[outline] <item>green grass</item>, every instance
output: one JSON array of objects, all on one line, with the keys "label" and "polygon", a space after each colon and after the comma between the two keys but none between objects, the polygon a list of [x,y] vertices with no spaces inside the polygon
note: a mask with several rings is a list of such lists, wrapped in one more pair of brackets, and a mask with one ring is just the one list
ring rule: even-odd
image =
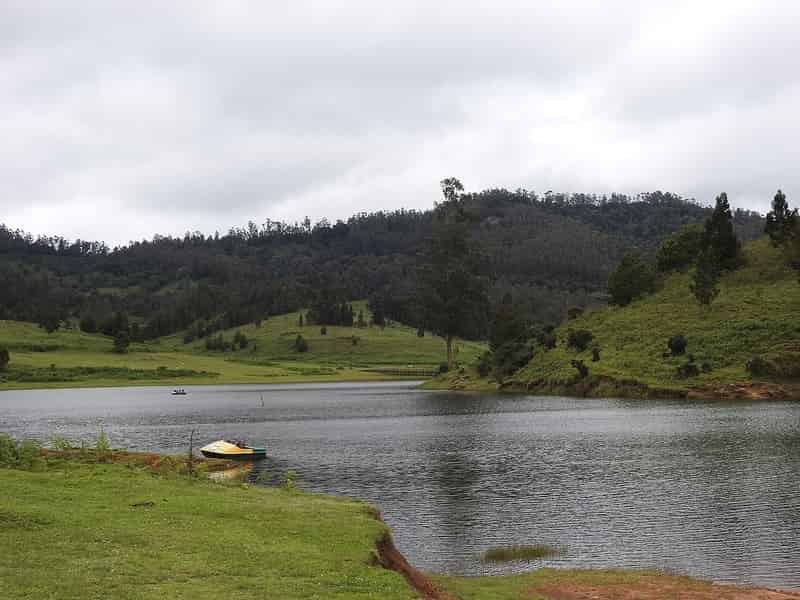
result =
[{"label": "green grass", "polygon": [[517,545],[505,547],[498,547],[492,548],[483,553],[482,558],[483,562],[504,562],[518,560],[528,560],[552,557],[557,556],[563,553],[562,549],[546,544],[537,544],[533,545]]},{"label": "green grass", "polygon": [[224,485],[178,477],[162,477],[118,464],[62,464],[40,472],[0,469],[2,500],[0,520],[0,587],[3,597],[23,599],[59,598],[180,599],[258,598],[405,599],[416,597],[400,574],[373,565],[375,542],[387,528],[373,517],[366,503],[272,488]]},{"label": "green grass", "polygon": [[[577,319],[563,323],[557,330],[558,346],[549,352],[539,349],[529,364],[514,376],[513,381],[523,387],[532,381],[555,386],[575,380],[577,372],[570,364],[571,359],[583,360],[590,370],[590,375],[603,376],[619,381],[634,380],[649,386],[670,389],[685,389],[690,386],[750,381],[745,365],[756,354],[800,356],[800,292],[796,272],[787,267],[776,249],[772,248],[765,238],[745,246],[746,266],[721,278],[719,295],[709,309],[701,309],[688,289],[689,273],[678,273],[667,276],[660,290],[625,307],[610,307],[587,313]],[[600,346],[601,356],[599,362],[592,362],[591,349],[581,352],[566,347],[565,340],[569,329],[589,329],[594,337],[591,345]],[[686,362],[689,354],[693,355],[697,364],[707,362],[713,370],[690,378],[679,378],[676,367]],[[685,356],[665,357],[668,338],[678,334],[684,335],[689,340]]]},{"label": "green grass", "polygon": [[[415,329],[395,323],[384,328],[327,327],[327,335],[321,335],[319,326],[298,326],[299,312],[271,317],[261,322],[260,327],[250,324],[220,332],[229,341],[238,329],[250,339],[248,348],[226,352],[206,351],[204,339],[184,345],[182,333],[141,344],[132,344],[127,354],[113,354],[111,338],[98,334],[86,334],[75,329],[58,331],[50,335],[34,324],[0,320],[0,347],[7,347],[12,355],[8,372],[0,374],[0,389],[43,387],[65,387],[158,384],[266,383],[313,381],[371,380],[386,379],[383,369],[435,369],[445,359],[445,346],[443,340],[428,333],[420,339]],[[482,343],[458,341],[459,360],[465,363],[473,362],[486,348]],[[294,350],[294,341],[298,332],[308,341],[309,351],[301,354]],[[356,312],[366,307],[362,303],[355,303]]]}]

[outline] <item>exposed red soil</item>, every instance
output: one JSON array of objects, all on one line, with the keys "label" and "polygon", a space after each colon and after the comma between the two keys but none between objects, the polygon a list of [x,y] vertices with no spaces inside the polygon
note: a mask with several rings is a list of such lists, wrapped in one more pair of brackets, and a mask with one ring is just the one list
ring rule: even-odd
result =
[{"label": "exposed red soil", "polygon": [[760,400],[781,400],[800,399],[800,386],[793,384],[759,383],[746,383],[740,383],[698,387],[691,390],[689,394],[689,398],[715,399]]},{"label": "exposed red soil", "polygon": [[388,530],[376,544],[380,564],[385,568],[393,570],[403,575],[411,587],[415,590],[426,600],[459,600],[446,593],[442,592],[420,571],[408,563],[407,559],[398,551]]},{"label": "exposed red soil", "polygon": [[[46,459],[55,459],[62,458],[82,462],[93,463],[100,462],[127,463],[147,467],[151,470],[159,473],[170,472],[180,469],[185,470],[188,466],[188,461],[186,455],[173,455],[144,452],[134,452],[122,450],[111,450],[104,452],[93,449],[78,449],[60,450],[42,449],[41,454]],[[212,472],[223,471],[241,466],[241,463],[230,460],[193,457],[192,464],[194,468],[204,464],[206,472]]]},{"label": "exposed red soil", "polygon": [[684,577],[665,575],[654,575],[638,578],[634,581],[600,584],[586,584],[567,579],[554,581],[526,590],[530,597],[541,594],[551,600],[741,600],[800,600],[800,594],[757,588],[749,588],[715,584]]}]

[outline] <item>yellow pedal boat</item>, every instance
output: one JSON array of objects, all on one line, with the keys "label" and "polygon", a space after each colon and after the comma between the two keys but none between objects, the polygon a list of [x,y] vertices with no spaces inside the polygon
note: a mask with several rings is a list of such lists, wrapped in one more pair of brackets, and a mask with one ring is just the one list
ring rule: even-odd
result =
[{"label": "yellow pedal boat", "polygon": [[240,441],[217,440],[206,445],[199,449],[205,457],[212,458],[241,459],[253,459],[264,458],[266,454],[266,448],[257,448],[249,446]]}]

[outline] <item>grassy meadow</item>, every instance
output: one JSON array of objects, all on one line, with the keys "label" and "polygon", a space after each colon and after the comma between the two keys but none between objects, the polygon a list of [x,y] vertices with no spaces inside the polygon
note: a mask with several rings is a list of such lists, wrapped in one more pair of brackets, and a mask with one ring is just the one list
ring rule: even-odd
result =
[{"label": "grassy meadow", "polygon": [[258,598],[305,599],[407,599],[417,597],[400,574],[374,565],[375,542],[388,531],[363,502],[274,488],[222,484],[176,476],[160,476],[121,464],[81,464],[68,462],[35,472],[0,468],[0,544],[6,550],[0,554],[0,596],[21,599],[59,598],[178,599]]},{"label": "grassy meadow", "polygon": [[[572,359],[583,360],[591,375],[605,376],[619,381],[632,380],[654,387],[680,389],[698,385],[753,381],[746,368],[747,361],[757,355],[800,363],[800,289],[796,272],[790,269],[766,238],[745,246],[745,266],[720,278],[720,294],[709,308],[701,308],[689,290],[690,273],[675,273],[668,276],[657,292],[623,307],[609,307],[590,312],[562,324],[556,331],[558,346],[550,351],[538,350],[530,363],[513,377],[514,382],[523,385],[533,381],[557,384],[573,381],[578,373],[571,365]],[[565,340],[570,329],[591,331],[594,339],[583,353],[567,347]],[[684,379],[678,375],[678,367],[686,363],[690,354],[699,368],[704,362],[711,370]],[[666,356],[668,338],[679,334],[686,337],[688,344],[684,355]],[[591,347],[597,345],[600,350],[600,360],[593,362]]]},{"label": "grassy meadow", "polygon": [[[112,338],[98,334],[86,334],[75,328],[58,330],[50,335],[35,324],[0,320],[0,347],[7,347],[12,356],[7,372],[0,372],[0,389],[158,384],[248,383],[385,379],[391,377],[383,370],[434,369],[445,359],[445,346],[443,340],[428,333],[420,339],[415,329],[394,323],[384,327],[327,327],[327,334],[322,336],[319,326],[298,326],[300,312],[265,318],[258,327],[255,323],[220,332],[226,340],[232,340],[236,331],[241,331],[250,340],[247,348],[223,352],[206,350],[204,338],[184,345],[182,333],[143,343],[133,343],[125,354],[112,353]],[[472,363],[484,349],[484,345],[476,342],[458,341],[459,360]],[[300,353],[293,348],[298,333],[308,342],[308,352]],[[356,309],[365,309],[363,302],[354,304]]]}]

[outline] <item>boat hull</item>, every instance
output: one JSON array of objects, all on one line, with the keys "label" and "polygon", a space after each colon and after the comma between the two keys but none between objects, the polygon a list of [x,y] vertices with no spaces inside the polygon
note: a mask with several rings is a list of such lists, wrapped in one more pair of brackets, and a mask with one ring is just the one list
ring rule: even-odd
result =
[{"label": "boat hull", "polygon": [[256,448],[244,445],[240,445],[224,440],[218,440],[200,448],[200,452],[206,457],[211,458],[233,459],[250,460],[264,458],[267,451],[263,448]]},{"label": "boat hull", "polygon": [[265,458],[266,454],[266,450],[257,449],[250,453],[237,453],[233,454],[203,450],[200,451],[205,457],[209,458],[232,459],[239,460],[258,459]]}]

